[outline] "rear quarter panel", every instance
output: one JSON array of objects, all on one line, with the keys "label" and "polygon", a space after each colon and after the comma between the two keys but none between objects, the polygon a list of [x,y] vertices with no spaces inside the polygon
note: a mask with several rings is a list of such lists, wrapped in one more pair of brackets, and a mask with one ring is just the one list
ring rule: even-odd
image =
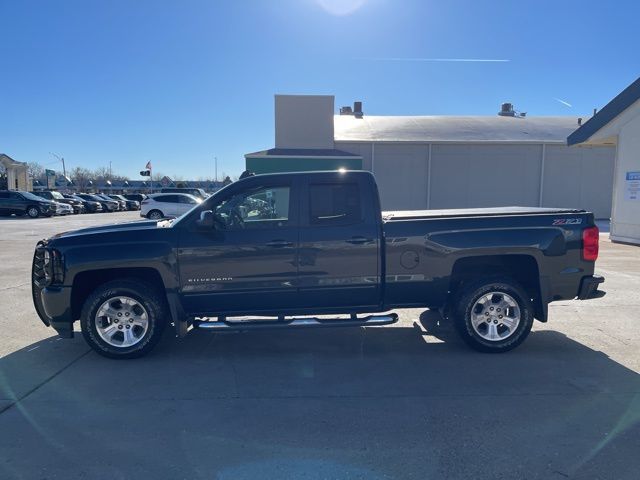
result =
[{"label": "rear quarter panel", "polygon": [[582,230],[594,224],[593,215],[586,213],[522,215],[446,218],[389,221],[384,224],[386,273],[385,302],[388,306],[428,306],[433,308],[442,306],[449,290],[452,270],[458,260],[469,257],[504,255],[527,255],[535,259],[539,272],[542,297],[549,301],[576,297],[582,276],[593,274],[594,262],[586,262],[581,259]]}]

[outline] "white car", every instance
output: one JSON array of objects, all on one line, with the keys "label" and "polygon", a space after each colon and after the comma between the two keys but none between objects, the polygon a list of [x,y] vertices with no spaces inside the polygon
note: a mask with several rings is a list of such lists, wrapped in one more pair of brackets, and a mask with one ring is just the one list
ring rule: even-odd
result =
[{"label": "white car", "polygon": [[141,204],[140,216],[155,220],[159,220],[163,218],[169,218],[178,217],[203,201],[191,195],[180,193],[160,193],[148,195]]},{"label": "white car", "polygon": [[74,213],[73,208],[71,205],[65,203],[59,202],[55,202],[56,204],[56,215],[65,215],[72,214]]}]

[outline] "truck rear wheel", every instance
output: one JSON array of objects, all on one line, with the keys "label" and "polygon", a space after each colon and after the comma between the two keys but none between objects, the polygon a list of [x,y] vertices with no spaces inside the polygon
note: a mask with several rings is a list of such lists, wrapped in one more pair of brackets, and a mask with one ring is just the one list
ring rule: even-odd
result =
[{"label": "truck rear wheel", "polygon": [[81,315],[81,326],[83,335],[88,344],[99,354],[109,358],[126,359],[141,357],[153,349],[162,336],[168,316],[167,304],[154,286],[138,280],[124,279],[109,282],[97,288],[85,301]]},{"label": "truck rear wheel", "polygon": [[532,327],[534,316],[532,303],[526,291],[513,279],[506,277],[487,277],[470,283],[462,288],[452,309],[454,323],[458,332],[467,344],[478,351],[493,353],[506,352],[516,347],[526,339]]}]

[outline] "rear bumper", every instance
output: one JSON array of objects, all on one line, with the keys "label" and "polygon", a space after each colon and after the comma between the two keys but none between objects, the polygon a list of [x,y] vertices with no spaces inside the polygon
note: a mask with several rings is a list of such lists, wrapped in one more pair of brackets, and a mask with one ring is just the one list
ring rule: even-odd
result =
[{"label": "rear bumper", "polygon": [[607,293],[598,289],[598,286],[605,281],[604,277],[597,275],[593,275],[591,276],[583,277],[581,281],[580,287],[578,295],[578,299],[583,300],[595,298],[601,298]]}]

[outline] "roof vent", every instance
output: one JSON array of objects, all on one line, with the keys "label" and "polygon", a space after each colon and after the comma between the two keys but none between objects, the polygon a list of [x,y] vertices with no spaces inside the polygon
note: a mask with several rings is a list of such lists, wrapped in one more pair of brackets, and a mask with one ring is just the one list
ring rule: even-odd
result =
[{"label": "roof vent", "polygon": [[352,106],[342,106],[344,107],[340,107],[340,115],[353,115],[353,111],[351,107]]},{"label": "roof vent", "polygon": [[501,105],[501,109],[498,113],[499,116],[507,116],[514,117],[516,114],[512,103],[502,103]]},{"label": "roof vent", "polygon": [[358,118],[363,118],[362,103],[361,101],[356,101],[355,103],[354,101],[353,112],[354,116]]}]

